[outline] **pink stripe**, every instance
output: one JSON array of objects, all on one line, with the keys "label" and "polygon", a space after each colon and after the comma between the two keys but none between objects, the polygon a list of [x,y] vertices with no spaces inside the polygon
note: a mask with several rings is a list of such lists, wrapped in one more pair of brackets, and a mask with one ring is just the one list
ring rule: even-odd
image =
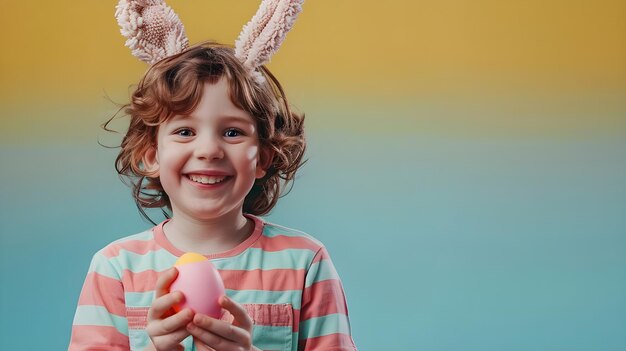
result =
[{"label": "pink stripe", "polygon": [[[274,291],[297,290],[303,286],[306,272],[302,270],[283,269],[265,270],[255,269],[257,270],[220,270],[219,272],[227,289],[240,290],[265,290]],[[154,290],[159,273],[153,270],[148,270],[136,273],[129,270],[124,270],[122,277],[122,281],[126,292],[146,292]]]},{"label": "pink stripe", "polygon": [[261,239],[254,243],[251,247],[264,249],[263,250],[272,252],[279,251],[287,249],[308,249],[312,251],[317,251],[320,247],[320,245],[313,241],[305,237],[297,237],[281,236],[269,237],[263,236]]},{"label": "pink stripe", "polygon": [[310,287],[306,288],[303,294],[302,319],[303,321],[308,319],[337,313],[348,315],[343,289],[339,280],[333,279],[319,282],[314,284]]},{"label": "pink stripe", "polygon": [[260,290],[273,291],[296,290],[301,289],[304,284],[305,274],[305,270],[282,269],[264,270],[257,269],[253,270],[220,270],[219,272],[227,289],[240,290]]},{"label": "pink stripe", "polygon": [[298,350],[304,351],[313,350],[338,351],[357,351],[353,340],[351,336],[344,334],[337,333],[308,339],[299,340],[298,346]]},{"label": "pink stripe", "polygon": [[[126,316],[128,323],[128,328],[130,329],[139,330],[147,328],[147,316],[149,311],[149,307],[126,307]],[[219,318],[230,323],[232,321],[229,314],[225,313]],[[251,311],[244,303],[243,307],[248,311]],[[263,322],[267,322],[266,320],[260,319]]]},{"label": "pink stripe", "polygon": [[[255,222],[254,231],[248,238],[234,248],[224,252],[207,255],[204,256],[210,259],[236,256],[248,248],[262,236],[262,231],[264,226],[264,222],[260,218],[246,214],[243,215],[251,219]],[[176,256],[180,256],[185,253],[172,245],[168,240],[163,231],[163,225],[169,221],[169,218],[153,228],[154,237],[157,244]]]},{"label": "pink stripe", "polygon": [[127,336],[119,332],[115,327],[105,326],[74,325],[72,328],[72,333],[69,347],[69,351],[90,350],[129,350],[129,340]]},{"label": "pink stripe", "polygon": [[292,326],[294,323],[294,316],[292,312],[292,306],[288,304],[241,304],[247,312],[249,316],[253,319],[254,325],[271,326]]},{"label": "pink stripe", "polygon": [[102,253],[105,257],[110,258],[118,256],[120,251],[123,250],[138,254],[145,254],[152,251],[156,251],[162,248],[153,240],[129,240],[127,241],[119,242],[108,246],[102,250]]},{"label": "pink stripe", "polygon": [[126,307],[126,316],[128,323],[128,329],[145,329],[147,325],[147,315],[150,307]]},{"label": "pink stripe", "polygon": [[298,332],[299,330],[299,325],[301,321],[300,322],[301,310],[299,309],[293,309],[294,321],[298,321],[297,322],[293,324],[292,329],[293,332]]},{"label": "pink stripe", "polygon": [[78,303],[80,305],[91,305],[104,306],[108,312],[120,316],[124,316],[125,314],[124,292],[123,287],[120,281],[99,274],[95,272],[92,272],[87,275]]},{"label": "pink stripe", "polygon": [[315,256],[312,262],[312,263],[316,263],[324,259],[326,259],[330,260],[329,255],[325,247],[322,247],[318,253]]},{"label": "pink stripe", "polygon": [[156,282],[158,278],[159,273],[153,270],[148,270],[136,273],[129,270],[123,270],[122,280],[124,285],[125,292],[147,292],[155,290]]}]

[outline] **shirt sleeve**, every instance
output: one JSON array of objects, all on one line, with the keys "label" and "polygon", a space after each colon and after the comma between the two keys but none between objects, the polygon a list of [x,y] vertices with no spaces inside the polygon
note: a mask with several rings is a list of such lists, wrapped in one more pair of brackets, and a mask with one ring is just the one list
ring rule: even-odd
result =
[{"label": "shirt sleeve", "polygon": [[126,314],[124,291],[119,272],[111,263],[108,258],[99,251],[93,258],[81,292],[73,323],[69,347],[69,351],[90,350],[130,350]]},{"label": "shirt sleeve", "polygon": [[356,350],[352,336],[343,286],[327,251],[323,246],[316,254],[310,267],[306,274],[305,285],[303,293],[300,315],[298,351],[311,351],[316,350],[333,351]]}]

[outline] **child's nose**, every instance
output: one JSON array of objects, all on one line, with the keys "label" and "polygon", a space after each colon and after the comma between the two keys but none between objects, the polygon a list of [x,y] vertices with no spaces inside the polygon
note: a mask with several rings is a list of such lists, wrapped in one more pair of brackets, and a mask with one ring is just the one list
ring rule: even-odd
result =
[{"label": "child's nose", "polygon": [[209,160],[212,159],[220,159],[224,157],[224,151],[222,146],[219,140],[213,137],[206,137],[196,138],[197,143],[195,147],[194,154],[196,158]]}]

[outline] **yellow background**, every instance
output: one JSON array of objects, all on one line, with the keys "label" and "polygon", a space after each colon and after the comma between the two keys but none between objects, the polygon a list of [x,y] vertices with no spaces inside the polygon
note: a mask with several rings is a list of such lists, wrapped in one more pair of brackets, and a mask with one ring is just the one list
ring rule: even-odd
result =
[{"label": "yellow background", "polygon": [[[329,1],[317,0],[305,3],[304,10],[281,50],[269,65],[284,83],[295,104],[306,111],[315,108],[320,96],[330,97],[326,103],[340,110],[358,108],[372,112],[356,119],[342,118],[331,121],[363,132],[431,130],[435,133],[460,134],[448,127],[451,123],[462,127],[463,133],[488,134],[576,135],[611,132],[624,127],[622,96],[626,88],[626,1],[451,1]],[[101,98],[106,94],[118,102],[125,102],[128,87],[138,81],[146,65],[130,55],[112,15],[114,1],[5,2],[0,17],[5,29],[0,34],[2,44],[0,94],[7,113],[3,114],[2,127],[14,131],[5,141],[24,142],[25,128],[35,123],[42,127],[29,130],[27,140],[44,138],[51,129],[64,136],[62,125],[66,122],[86,127],[94,122],[82,113],[94,106],[107,107]],[[169,1],[182,20],[192,43],[209,39],[233,44],[242,26],[256,11],[258,1]],[[46,117],[43,112],[56,104],[79,110],[59,118]],[[434,108],[435,118],[410,112],[415,103],[426,101]],[[380,121],[379,114],[393,108],[394,127]],[[310,121],[312,128],[328,128],[329,120],[317,116]],[[459,116],[459,111],[473,115],[471,123]]]}]

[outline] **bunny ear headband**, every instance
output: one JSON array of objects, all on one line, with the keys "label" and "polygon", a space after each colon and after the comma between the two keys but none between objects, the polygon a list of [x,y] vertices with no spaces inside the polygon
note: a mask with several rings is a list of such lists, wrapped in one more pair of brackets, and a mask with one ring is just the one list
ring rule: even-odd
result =
[{"label": "bunny ear headband", "polygon": [[[120,0],[116,8],[115,16],[121,28],[121,34],[127,38],[126,44],[132,51],[133,55],[148,63],[153,64],[167,57],[180,53],[188,47],[189,41],[185,33],[184,26],[174,11],[162,0]],[[243,28],[235,44],[235,55],[254,76],[257,81],[262,82],[263,78],[256,68],[268,62],[273,54],[278,50],[302,9],[303,0],[262,0],[260,7],[252,19]]]}]

